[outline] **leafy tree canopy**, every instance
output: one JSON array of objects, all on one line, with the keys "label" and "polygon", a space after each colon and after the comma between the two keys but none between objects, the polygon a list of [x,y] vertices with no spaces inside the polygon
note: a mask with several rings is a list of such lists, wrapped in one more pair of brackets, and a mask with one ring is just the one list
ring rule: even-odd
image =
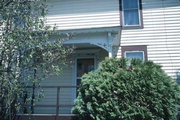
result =
[{"label": "leafy tree canopy", "polygon": [[[23,97],[24,89],[21,89],[25,86],[34,84],[41,79],[50,71],[59,72],[61,71],[62,67],[67,61],[68,56],[72,50],[68,49],[63,46],[63,42],[59,37],[60,35],[53,29],[50,30],[50,27],[46,26],[45,21],[45,16],[47,12],[47,6],[45,0],[0,0],[0,62],[0,116],[1,120],[13,120],[15,115],[23,103],[21,99]],[[52,39],[52,36],[57,36],[56,39]]]}]

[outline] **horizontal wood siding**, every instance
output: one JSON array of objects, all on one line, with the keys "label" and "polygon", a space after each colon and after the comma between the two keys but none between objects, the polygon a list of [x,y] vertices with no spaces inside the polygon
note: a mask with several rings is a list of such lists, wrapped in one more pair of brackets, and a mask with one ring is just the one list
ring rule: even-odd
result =
[{"label": "horizontal wood siding", "polygon": [[[142,45],[147,45],[148,50],[148,59],[153,61],[163,66],[162,68],[167,72],[170,77],[176,78],[178,74],[176,73],[180,71],[180,1],[178,0],[142,0],[143,8],[143,13],[144,29],[140,29],[122,30],[121,42],[121,46]],[[117,56],[121,58],[121,48],[120,46]]]},{"label": "horizontal wood siding", "polygon": [[[72,86],[73,80],[73,74],[72,72],[73,70],[71,65],[64,67],[63,72],[62,74],[58,76],[54,75],[49,75],[49,77],[45,80],[42,81],[40,85],[43,86]],[[44,88],[43,91],[43,99],[39,100],[41,101],[36,104],[49,105],[56,105],[57,88]],[[62,88],[61,87],[59,96],[60,94],[59,104],[73,104],[73,92],[72,92],[74,88]],[[56,112],[56,107],[35,107],[35,113],[38,114],[55,114]],[[59,110],[59,114],[66,113],[70,113],[71,111],[71,107],[64,107]]]},{"label": "horizontal wood siding", "polygon": [[[95,56],[91,51],[83,50],[79,50],[78,49],[79,53],[75,53],[72,58],[73,61],[72,62],[69,66],[63,68],[63,73],[60,75],[59,76],[55,75],[49,75],[49,76],[46,80],[42,81],[40,85],[43,86],[76,86],[75,81],[76,81],[75,74],[76,76],[75,69],[75,58],[82,58],[85,56],[86,58],[93,57],[95,58],[95,67],[96,69],[100,61],[104,60],[108,55],[108,53],[104,50],[99,48],[97,53],[96,54]],[[38,102],[35,104],[42,105],[56,105],[57,95],[57,88],[44,88],[43,91],[43,95],[44,97]],[[59,104],[62,105],[73,105],[74,103],[76,88],[62,88],[61,87],[59,97],[60,95]],[[37,106],[36,108],[35,106],[35,114],[55,114],[56,112],[56,107],[41,107]],[[60,106],[59,113],[60,114],[70,114],[71,112],[72,106]],[[92,51],[97,49],[98,48],[93,49],[92,47]],[[73,51],[76,52],[78,51]]]},{"label": "horizontal wood siding", "polygon": [[57,29],[62,30],[79,29],[96,28],[107,27],[120,26],[119,4],[119,0],[50,0],[48,3],[49,12],[47,16],[47,24],[52,26],[56,24]]}]

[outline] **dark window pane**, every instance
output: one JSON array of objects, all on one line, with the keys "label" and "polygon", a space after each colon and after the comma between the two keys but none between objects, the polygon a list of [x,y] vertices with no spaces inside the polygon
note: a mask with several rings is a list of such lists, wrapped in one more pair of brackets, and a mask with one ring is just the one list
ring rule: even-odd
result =
[{"label": "dark window pane", "polygon": [[123,0],[123,6],[124,10],[129,9],[138,9],[138,0]]},{"label": "dark window pane", "polygon": [[[78,87],[81,83],[81,78],[84,74],[89,72],[93,70],[94,70],[94,59],[77,59],[77,75],[76,84]],[[75,95],[78,95],[78,91],[77,94]]]},{"label": "dark window pane", "polygon": [[139,15],[138,10],[126,10],[128,11],[124,11],[124,25],[139,25]]},{"label": "dark window pane", "polygon": [[82,77],[82,75],[91,71],[94,70],[94,59],[78,59],[77,62],[77,77]]},{"label": "dark window pane", "polygon": [[81,79],[77,79],[77,86],[79,86],[81,82]]},{"label": "dark window pane", "polygon": [[139,60],[144,60],[144,56],[143,52],[127,52],[125,53],[126,55],[125,54],[126,58],[133,59],[131,58],[141,59]]}]

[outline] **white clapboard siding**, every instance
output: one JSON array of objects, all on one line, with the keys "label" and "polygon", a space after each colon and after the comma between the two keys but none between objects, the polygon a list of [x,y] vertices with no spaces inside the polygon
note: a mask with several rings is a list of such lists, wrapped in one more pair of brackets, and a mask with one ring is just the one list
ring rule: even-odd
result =
[{"label": "white clapboard siding", "polygon": [[[63,72],[60,76],[53,75],[49,75],[49,77],[41,82],[41,86],[72,86],[73,74],[73,70],[71,66],[66,66],[68,67],[64,67]],[[44,97],[37,103],[35,104],[52,105],[56,105],[57,88],[46,88],[44,89],[43,90],[43,95]],[[59,103],[62,104],[73,104],[73,92],[72,88],[64,88],[60,89],[60,98]],[[45,107],[35,107],[35,113],[38,114],[55,114],[56,112],[56,108],[54,107],[49,107],[45,109],[43,108]],[[64,113],[62,112],[69,113],[71,112],[71,108],[62,108],[60,112],[58,113]]]},{"label": "white clapboard siding", "polygon": [[56,25],[57,29],[62,30],[81,29],[94,28],[109,27],[120,26],[119,4],[119,0],[73,0],[51,0],[49,1],[48,2],[48,9],[49,11],[47,17],[47,25],[53,26]]},{"label": "white clapboard siding", "polygon": [[[144,28],[140,29],[122,30],[121,41],[121,46],[141,45],[147,45],[148,50],[148,60],[151,60],[163,66],[162,68],[168,73],[168,75],[174,78],[177,78],[177,73],[180,72],[180,1],[178,0],[142,0],[143,8],[143,14]],[[121,48],[120,46],[118,53],[117,52],[117,57],[121,57]]]},{"label": "white clapboard siding", "polygon": [[[81,58],[82,58],[85,56],[80,54],[81,52],[85,52],[82,50],[79,50],[79,53],[76,54],[73,56],[76,57],[71,59],[73,60],[72,64],[68,65],[68,66],[63,68],[63,73],[59,76],[53,75],[49,76],[45,81],[44,79],[41,83],[41,86],[74,86],[75,84],[76,79],[75,76],[76,75],[75,70],[75,59],[77,56]],[[60,98],[59,103],[64,105],[73,104],[74,104],[75,95],[76,89],[74,88],[64,88],[60,89]],[[56,105],[56,103],[57,89],[51,88],[45,88],[44,91],[44,98],[36,104],[51,105]],[[99,62],[105,59],[108,55],[108,54],[105,50],[101,49],[98,49],[98,51],[97,55],[92,56],[90,56],[95,58],[95,68],[97,68]],[[38,114],[55,114],[56,112],[56,108],[50,107],[46,108],[42,107],[35,107],[35,113]],[[69,107],[60,107],[59,113],[64,114],[71,113],[72,106]],[[85,51],[86,53],[89,53],[89,51]],[[87,58],[89,57],[87,56],[86,56]],[[95,50],[97,49],[96,47]],[[92,50],[93,52],[93,49]]]}]

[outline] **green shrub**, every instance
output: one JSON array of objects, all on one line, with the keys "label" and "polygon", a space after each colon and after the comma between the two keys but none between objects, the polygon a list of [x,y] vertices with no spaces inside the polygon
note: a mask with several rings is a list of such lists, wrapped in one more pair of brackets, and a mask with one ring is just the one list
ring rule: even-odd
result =
[{"label": "green shrub", "polygon": [[73,112],[80,115],[74,119],[85,120],[175,120],[177,110],[176,108],[178,104],[180,90],[173,80],[162,70],[160,66],[149,61],[144,62],[136,59],[129,61],[123,58],[119,59],[114,58],[112,59],[107,59],[102,62],[97,70],[83,76],[81,85],[78,91],[79,91],[75,107],[73,108]]}]

